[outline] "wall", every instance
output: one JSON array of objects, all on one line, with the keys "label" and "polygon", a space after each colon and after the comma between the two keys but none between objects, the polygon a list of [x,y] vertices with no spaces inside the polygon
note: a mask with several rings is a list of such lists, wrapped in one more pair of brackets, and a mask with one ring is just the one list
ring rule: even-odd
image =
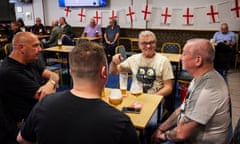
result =
[{"label": "wall", "polygon": [[[75,27],[81,27],[85,26],[88,22],[90,18],[94,16],[97,9],[102,18],[101,23],[102,27],[107,27],[109,18],[111,15],[113,9],[117,14],[120,26],[123,28],[158,29],[185,30],[218,30],[221,22],[226,22],[229,24],[230,30],[239,31],[240,29],[240,18],[235,16],[235,14],[229,10],[234,7],[235,0],[200,0],[196,1],[190,0],[149,0],[148,5],[149,9],[152,13],[145,22],[142,11],[146,5],[146,0],[109,0],[109,6],[102,8],[83,8],[83,11],[86,15],[86,17],[81,23],[78,14],[82,8],[71,8],[71,12],[67,18],[68,23]],[[64,8],[60,8],[58,5],[58,0],[34,0],[33,5],[22,5],[24,12],[33,10],[33,17],[39,16],[43,18],[43,14],[44,16],[46,25],[50,25],[51,20],[58,18],[61,16],[65,16]],[[216,17],[217,22],[212,24],[211,17],[206,15],[210,10],[210,5],[214,5],[214,10],[219,12],[218,17]],[[190,24],[185,24],[186,20],[181,16],[186,12],[186,8],[190,8],[190,13],[195,16],[190,20]],[[163,21],[163,17],[161,16],[165,11],[166,6],[168,8],[170,13],[172,17],[168,19],[168,23],[164,24]],[[134,20],[132,24],[130,23],[129,18],[126,14],[130,5],[135,13]],[[27,24],[31,24],[35,21],[28,21]]]}]

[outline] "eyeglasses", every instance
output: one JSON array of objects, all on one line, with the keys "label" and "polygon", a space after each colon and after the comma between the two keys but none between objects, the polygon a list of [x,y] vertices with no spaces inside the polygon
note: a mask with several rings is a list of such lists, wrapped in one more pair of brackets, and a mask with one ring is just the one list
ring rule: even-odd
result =
[{"label": "eyeglasses", "polygon": [[150,45],[156,44],[155,43],[155,41],[151,41],[147,42],[141,42],[140,44],[145,46]]}]

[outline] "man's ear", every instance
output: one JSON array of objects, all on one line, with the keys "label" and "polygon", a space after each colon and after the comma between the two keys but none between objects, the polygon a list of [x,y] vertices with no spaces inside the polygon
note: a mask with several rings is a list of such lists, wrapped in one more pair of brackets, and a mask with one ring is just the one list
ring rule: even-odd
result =
[{"label": "man's ear", "polygon": [[100,77],[106,79],[107,79],[108,75],[108,71],[107,66],[103,65],[100,70]]}]

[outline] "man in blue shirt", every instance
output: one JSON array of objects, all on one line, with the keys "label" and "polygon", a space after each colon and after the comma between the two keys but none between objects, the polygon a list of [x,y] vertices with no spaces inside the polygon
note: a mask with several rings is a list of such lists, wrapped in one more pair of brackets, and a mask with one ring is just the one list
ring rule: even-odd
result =
[{"label": "man in blue shirt", "polygon": [[216,43],[223,43],[229,46],[231,46],[235,45],[236,39],[235,33],[231,31],[228,30],[228,25],[227,23],[223,23],[222,25],[221,23],[221,31],[215,33],[213,38]]},{"label": "man in blue shirt", "polygon": [[214,40],[217,44],[215,48],[216,50],[214,64],[215,69],[221,74],[226,81],[227,81],[227,72],[231,65],[231,63],[233,60],[234,53],[235,49],[234,48],[236,41],[236,36],[234,32],[228,30],[228,24],[226,23],[222,23],[221,25],[221,29],[220,31],[215,33],[213,38]]},{"label": "man in blue shirt", "polygon": [[112,57],[115,53],[115,49],[117,45],[117,41],[120,33],[120,27],[121,26],[117,25],[117,21],[115,19],[111,19],[109,23],[109,25],[106,29],[104,35],[105,42],[104,47],[105,45],[105,50],[108,61],[109,62],[111,61]]}]

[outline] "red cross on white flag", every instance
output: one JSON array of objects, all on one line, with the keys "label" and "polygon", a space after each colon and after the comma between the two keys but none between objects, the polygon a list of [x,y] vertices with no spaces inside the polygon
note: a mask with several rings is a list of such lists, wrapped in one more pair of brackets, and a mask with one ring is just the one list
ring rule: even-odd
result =
[{"label": "red cross on white flag", "polygon": [[188,25],[192,25],[193,23],[193,19],[194,15],[192,14],[192,10],[190,8],[186,8],[186,10],[185,10],[183,15],[181,16],[185,19],[185,23],[184,24]]},{"label": "red cross on white flag", "polygon": [[150,7],[147,3],[141,11],[142,15],[143,13],[143,20],[145,20],[145,21],[150,19],[151,13],[152,15],[151,8],[152,10],[151,5]]},{"label": "red cross on white flag", "polygon": [[71,14],[71,10],[70,7],[66,7],[64,10],[66,14],[66,16],[67,18],[70,12]]},{"label": "red cross on white flag", "polygon": [[206,15],[209,16],[209,22],[211,23],[215,23],[219,22],[219,12],[215,9],[217,9],[216,6],[210,5],[209,13],[208,11]]},{"label": "red cross on white flag", "polygon": [[167,6],[164,10],[164,8],[162,8],[163,11],[161,15],[161,23],[166,24],[167,24],[171,23],[171,19],[172,15],[171,12],[171,8],[170,10]]},{"label": "red cross on white flag", "polygon": [[96,11],[96,13],[94,17],[93,18],[95,19],[97,24],[101,23],[100,19],[101,21],[101,19],[100,15],[98,11]]},{"label": "red cross on white flag", "polygon": [[85,13],[85,11],[82,7],[79,14],[78,12],[78,16],[80,17],[80,22],[82,23],[86,16]]},{"label": "red cross on white flag", "polygon": [[135,12],[134,12],[132,7],[130,6],[129,6],[126,11],[126,16],[128,17],[127,20],[132,24],[135,19]]},{"label": "red cross on white flag", "polygon": [[235,0],[235,1],[232,8],[229,10],[232,11],[235,15],[235,17],[239,18],[240,16],[240,6],[239,2],[240,4],[239,0]]},{"label": "red cross on white flag", "polygon": [[117,19],[118,17],[115,11],[113,9],[111,12],[111,17],[110,15],[109,19]]}]

